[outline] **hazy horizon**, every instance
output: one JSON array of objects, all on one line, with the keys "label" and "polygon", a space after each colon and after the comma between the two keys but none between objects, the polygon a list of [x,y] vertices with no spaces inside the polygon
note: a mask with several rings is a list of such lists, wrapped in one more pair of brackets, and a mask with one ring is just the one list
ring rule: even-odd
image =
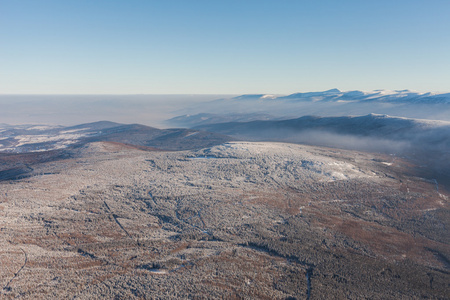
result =
[{"label": "hazy horizon", "polygon": [[0,104],[3,108],[0,112],[0,123],[13,124],[41,124],[64,125],[74,125],[105,120],[121,123],[136,123],[163,128],[168,126],[164,124],[165,120],[178,115],[176,112],[192,104],[214,100],[223,95],[0,95]]},{"label": "hazy horizon", "polygon": [[[120,123],[136,123],[161,128],[166,128],[176,126],[186,126],[181,123],[168,124],[166,120],[184,115],[195,115],[203,113],[222,115],[243,115],[264,114],[266,118],[296,118],[306,115],[329,116],[362,115],[373,113],[412,118],[441,120],[450,121],[448,114],[448,104],[437,104],[424,107],[423,102],[415,103],[417,94],[413,93],[407,98],[412,101],[405,103],[404,93],[388,91],[380,95],[398,94],[399,97],[389,100],[390,104],[385,103],[386,99],[379,101],[366,101],[364,96],[355,102],[355,91],[337,93],[345,98],[343,102],[338,99],[332,101],[326,100],[329,90],[323,92],[315,92],[307,99],[292,101],[288,97],[271,99],[247,97],[244,96],[253,94],[236,95],[222,94],[196,95],[190,94],[168,95],[160,94],[146,95],[142,94],[134,95],[0,95],[0,122],[12,125],[25,124],[47,124],[68,126],[105,120]],[[326,98],[322,101],[316,101],[319,94]],[[448,99],[448,94],[444,94],[444,98]]]}]

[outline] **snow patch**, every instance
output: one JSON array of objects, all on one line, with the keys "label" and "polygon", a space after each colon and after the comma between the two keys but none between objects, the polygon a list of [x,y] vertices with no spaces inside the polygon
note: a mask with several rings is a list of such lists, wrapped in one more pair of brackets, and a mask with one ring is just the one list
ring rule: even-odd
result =
[{"label": "snow patch", "polygon": [[41,131],[55,129],[60,127],[58,126],[42,125],[36,125],[38,126],[33,126],[26,129],[27,130],[37,130]]},{"label": "snow patch", "polygon": [[182,138],[185,138],[196,135],[200,132],[196,131],[198,132],[193,132],[189,133]]}]

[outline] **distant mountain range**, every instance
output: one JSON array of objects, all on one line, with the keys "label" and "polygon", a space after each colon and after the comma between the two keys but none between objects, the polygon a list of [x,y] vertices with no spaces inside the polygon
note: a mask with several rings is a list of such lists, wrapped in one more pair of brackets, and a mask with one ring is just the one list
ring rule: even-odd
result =
[{"label": "distant mountain range", "polygon": [[225,122],[241,121],[255,121],[259,115],[261,120],[277,120],[309,115],[326,116],[363,116],[371,113],[382,114],[411,118],[450,121],[450,93],[422,93],[405,90],[390,91],[384,90],[378,90],[370,92],[358,91],[350,91],[344,92],[337,89],[333,89],[321,92],[309,92],[286,95],[253,94],[221,99],[191,106],[190,108],[181,111],[186,114],[168,120],[167,124],[174,126],[194,127],[201,125]]},{"label": "distant mountain range", "polygon": [[356,90],[343,92],[338,89],[330,89],[330,90],[319,92],[312,92],[296,93],[285,96],[280,96],[265,94],[258,94],[242,95],[231,99],[236,100],[252,100],[285,101],[306,101],[315,102],[319,101],[342,102],[349,102],[372,101],[390,103],[407,103],[442,104],[450,104],[450,93],[433,93],[429,92],[425,93],[416,92],[408,90],[397,90],[393,91],[385,90],[377,90],[369,92],[360,91]]}]

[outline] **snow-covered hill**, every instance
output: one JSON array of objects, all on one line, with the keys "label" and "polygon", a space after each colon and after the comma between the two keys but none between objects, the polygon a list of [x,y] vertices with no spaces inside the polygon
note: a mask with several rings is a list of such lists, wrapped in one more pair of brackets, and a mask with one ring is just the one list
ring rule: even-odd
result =
[{"label": "snow-covered hill", "polygon": [[71,146],[92,142],[102,141],[117,142],[136,146],[153,147],[169,150],[180,150],[201,148],[222,143],[230,139],[219,134],[204,132],[188,129],[159,129],[143,125],[135,124],[122,124],[106,121],[99,122],[89,123],[69,127],[40,125],[5,125],[0,126],[0,152],[22,153],[29,152],[37,152],[62,149]]},{"label": "snow-covered hill", "polygon": [[450,122],[444,121],[429,120],[395,117],[384,115],[369,114],[365,116],[321,117],[307,116],[287,120],[220,123],[195,127],[199,129],[229,135],[241,140],[286,142],[325,146],[336,148],[388,153],[407,156],[420,164],[427,165],[444,172],[450,177],[450,163]]}]

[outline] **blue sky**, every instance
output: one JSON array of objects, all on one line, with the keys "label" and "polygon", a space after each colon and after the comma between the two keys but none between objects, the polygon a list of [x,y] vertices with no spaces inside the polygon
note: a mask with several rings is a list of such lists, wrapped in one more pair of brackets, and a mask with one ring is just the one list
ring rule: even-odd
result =
[{"label": "blue sky", "polygon": [[422,91],[450,91],[450,0],[402,0],[280,1],[237,1],[193,0],[189,1],[113,0],[0,0],[0,94],[196,94],[289,93],[337,88],[342,90],[407,89]]}]

